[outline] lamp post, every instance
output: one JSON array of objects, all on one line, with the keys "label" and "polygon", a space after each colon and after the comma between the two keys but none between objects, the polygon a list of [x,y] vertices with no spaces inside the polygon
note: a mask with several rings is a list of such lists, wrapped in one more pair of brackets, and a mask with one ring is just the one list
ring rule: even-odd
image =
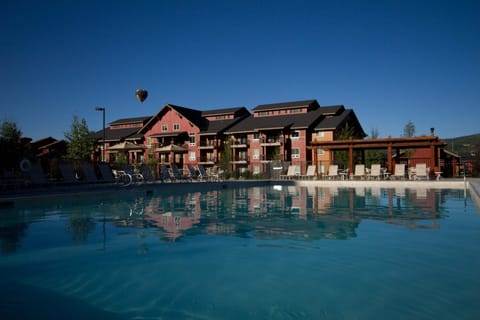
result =
[{"label": "lamp post", "polygon": [[98,111],[102,111],[103,117],[103,141],[102,158],[102,162],[105,162],[106,160],[106,139],[105,122],[105,108],[101,107],[96,107],[95,110]]}]

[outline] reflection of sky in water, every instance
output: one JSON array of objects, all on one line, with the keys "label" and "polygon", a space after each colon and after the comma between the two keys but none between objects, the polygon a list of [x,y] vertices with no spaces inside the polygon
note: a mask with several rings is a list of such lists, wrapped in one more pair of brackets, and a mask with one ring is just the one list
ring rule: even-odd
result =
[{"label": "reflection of sky in water", "polygon": [[[37,319],[75,315],[79,318],[180,319],[403,319],[477,319],[480,315],[480,306],[476,302],[480,293],[480,281],[476,273],[479,268],[480,218],[470,198],[464,199],[463,190],[360,189],[296,188],[283,186],[220,190],[172,195],[138,193],[87,198],[48,200],[41,204],[29,203],[1,209],[1,240],[0,273],[3,286],[0,308],[6,314],[27,317],[27,310],[35,310]],[[57,308],[43,308],[46,303]]]}]

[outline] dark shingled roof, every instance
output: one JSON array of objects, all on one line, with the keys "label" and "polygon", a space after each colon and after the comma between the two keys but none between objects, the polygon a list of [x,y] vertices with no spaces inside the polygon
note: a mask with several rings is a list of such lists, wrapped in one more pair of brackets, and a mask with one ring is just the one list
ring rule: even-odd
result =
[{"label": "dark shingled roof", "polygon": [[[120,141],[132,136],[138,132],[139,128],[129,128],[115,129],[105,128],[105,136],[107,141]],[[103,129],[96,132],[95,133],[95,138],[98,139],[103,139]]]},{"label": "dark shingled roof", "polygon": [[234,114],[234,115],[239,114],[249,114],[249,111],[244,107],[234,107],[230,108],[218,109],[210,110],[206,110],[201,112],[201,115],[204,117],[221,115]]},{"label": "dark shingled roof", "polygon": [[226,131],[228,134],[244,132],[252,132],[256,130],[281,129],[288,127],[292,129],[303,129],[308,128],[314,125],[324,117],[327,115],[338,114],[345,110],[343,106],[339,105],[340,106],[335,106],[321,107],[307,113],[303,113],[284,115],[276,115],[261,117],[257,117],[251,116],[234,126]]},{"label": "dark shingled roof", "polygon": [[202,111],[197,110],[179,106],[171,104],[168,104],[171,108],[186,118],[190,121],[201,130],[207,126],[207,121],[206,119],[202,117]]},{"label": "dark shingled roof", "polygon": [[334,130],[342,124],[351,114],[352,110],[348,109],[344,111],[344,112],[337,116],[333,116],[324,118],[315,128],[317,130]]},{"label": "dark shingled roof", "polygon": [[129,118],[119,119],[114,121],[109,124],[111,125],[118,125],[125,124],[138,123],[142,123],[142,124],[149,120],[152,116],[142,116],[144,117],[139,117]]},{"label": "dark shingled roof", "polygon": [[365,136],[366,135],[357,118],[353,110],[351,109],[346,109],[341,113],[335,116],[327,117],[321,120],[315,128],[315,130],[335,130],[344,125],[345,122],[349,121],[353,121],[357,130],[360,135]]},{"label": "dark shingled roof", "polygon": [[284,109],[289,109],[296,108],[304,106],[308,106],[310,111],[319,107],[318,101],[314,100],[304,100],[302,101],[298,101],[286,102],[269,104],[259,105],[253,109],[252,109],[254,112],[263,111],[277,110]]},{"label": "dark shingled roof", "polygon": [[229,128],[236,123],[242,119],[240,118],[235,118],[237,119],[220,120],[212,121],[208,122],[208,124],[206,128],[199,133],[201,134],[213,134],[220,133],[224,131]]}]

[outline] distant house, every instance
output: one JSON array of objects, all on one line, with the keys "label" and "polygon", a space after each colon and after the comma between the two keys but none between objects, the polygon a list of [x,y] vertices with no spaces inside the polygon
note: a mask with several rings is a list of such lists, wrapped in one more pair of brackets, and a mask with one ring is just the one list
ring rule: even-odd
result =
[{"label": "distant house", "polygon": [[60,158],[66,155],[66,142],[63,140],[58,140],[52,137],[46,137],[32,142],[30,143],[32,151],[36,158],[41,159],[45,159]]}]

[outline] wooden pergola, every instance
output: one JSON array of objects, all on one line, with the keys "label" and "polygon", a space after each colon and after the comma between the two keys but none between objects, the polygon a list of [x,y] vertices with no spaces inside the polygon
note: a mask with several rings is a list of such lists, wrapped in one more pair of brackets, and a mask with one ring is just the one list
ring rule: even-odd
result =
[{"label": "wooden pergola", "polygon": [[[398,155],[401,149],[430,149],[430,160],[433,165],[434,163],[434,170],[438,171],[440,167],[440,149],[446,145],[446,143],[442,141],[436,136],[430,135],[432,136],[426,136],[407,138],[391,138],[369,139],[355,139],[345,140],[323,141],[313,140],[307,148],[313,150],[313,162],[317,164],[317,149],[323,149],[329,151],[348,151],[349,163],[349,168],[354,168],[353,150],[358,150],[362,152],[362,159],[365,159],[364,154],[366,150],[376,150],[380,149],[387,150],[387,171],[392,172],[394,166],[393,163],[393,150]],[[333,160],[333,152],[330,152],[330,164]]]}]

